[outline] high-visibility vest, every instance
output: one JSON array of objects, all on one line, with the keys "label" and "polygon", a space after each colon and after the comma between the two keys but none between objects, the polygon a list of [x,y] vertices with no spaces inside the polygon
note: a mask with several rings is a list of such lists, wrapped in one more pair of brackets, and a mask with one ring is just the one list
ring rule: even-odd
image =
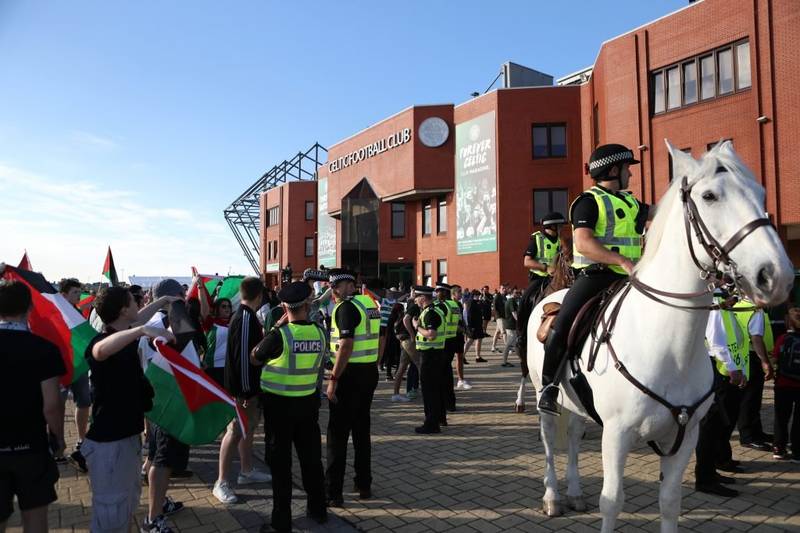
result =
[{"label": "high-visibility vest", "polygon": [[281,396],[298,397],[314,394],[316,390],[320,367],[325,353],[325,336],[321,328],[315,324],[298,324],[290,323],[282,326],[279,330],[283,343],[283,350],[280,357],[266,362],[262,369],[260,381],[262,390]]},{"label": "high-visibility vest", "polygon": [[[545,234],[540,231],[531,234],[531,239],[535,241],[537,253],[533,259],[538,262],[547,265],[552,265],[560,249],[560,242],[557,237],[555,243],[550,240]],[[549,276],[549,274],[546,270],[542,271],[538,270],[530,269],[530,273],[543,277]]]},{"label": "high-visibility vest", "polygon": [[[592,187],[587,191],[594,199],[598,207],[598,219],[594,229],[594,236],[605,248],[618,253],[631,261],[636,262],[642,256],[642,244],[641,235],[636,228],[636,220],[639,213],[639,204],[631,193],[622,191],[617,194],[611,194],[598,187]],[[573,240],[573,268],[581,269],[595,263],[578,252]],[[625,270],[617,265],[607,265],[612,271],[622,274],[626,274]]]},{"label": "high-visibility vest", "polygon": [[444,349],[446,337],[446,323],[447,317],[437,305],[433,304],[424,309],[421,314],[419,320],[419,327],[429,330],[427,321],[429,313],[436,313],[440,318],[440,322],[439,326],[436,330],[436,335],[435,339],[428,339],[417,332],[416,339],[416,349],[421,351],[434,350],[439,350]]},{"label": "high-visibility vest", "polygon": [[[734,305],[734,309],[745,309],[740,311],[735,312],[736,317],[742,331],[749,337],[749,324],[756,312],[763,312],[764,322],[764,328],[763,341],[768,354],[772,353],[774,346],[773,334],[769,317],[767,313],[762,310],[758,310],[754,309],[755,305],[748,300],[741,300]],[[749,347],[752,349],[752,345]]]},{"label": "high-visibility vest", "polygon": [[448,340],[455,337],[457,333],[457,327],[450,326],[454,319],[453,315],[453,311],[447,301],[443,300],[436,300],[434,305],[444,317],[445,327],[444,339]]},{"label": "high-visibility vest", "polygon": [[461,317],[461,309],[456,301],[451,299],[449,299],[444,301],[448,309],[447,321],[445,335],[446,339],[456,338],[458,332],[458,327]]},{"label": "high-visibility vest", "polygon": [[330,342],[331,358],[335,363],[335,355],[339,348],[339,329],[336,323],[336,312],[341,304],[347,301],[351,302],[359,312],[361,319],[354,333],[353,349],[348,363],[374,363],[378,360],[379,342],[380,312],[373,299],[364,295],[355,295],[338,303],[334,309],[332,317]]},{"label": "high-visibility vest", "polygon": [[217,324],[213,324],[211,330],[206,333],[207,347],[204,357],[204,363],[207,368],[225,368],[227,341],[229,327]]},{"label": "high-visibility vest", "polygon": [[382,298],[380,302],[380,327],[386,327],[393,308],[396,302],[395,299]]},{"label": "high-visibility vest", "polygon": [[[748,381],[750,376],[749,365],[749,335],[746,328],[743,331],[733,311],[725,310],[720,310],[727,341],[727,346],[732,359],[737,368],[744,373]],[[723,375],[727,376],[729,373],[723,361],[715,360],[719,373]]]}]

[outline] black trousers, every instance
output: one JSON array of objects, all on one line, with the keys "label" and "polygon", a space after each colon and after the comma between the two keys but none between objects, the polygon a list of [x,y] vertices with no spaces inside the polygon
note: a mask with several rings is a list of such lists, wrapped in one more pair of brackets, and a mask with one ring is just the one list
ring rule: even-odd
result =
[{"label": "black trousers", "polygon": [[714,364],[714,379],[716,391],[714,403],[707,414],[700,423],[699,435],[696,447],[696,461],[695,472],[696,482],[700,484],[707,484],[716,482],[716,466],[726,463],[732,459],[732,453],[730,445],[730,437],[735,424],[736,418],[730,416],[732,409],[738,413],[738,407],[740,403],[741,393],[738,387],[730,384],[728,377],[720,374]]},{"label": "black trousers", "polygon": [[607,269],[596,269],[590,266],[582,270],[565,296],[558,314],[554,322],[553,330],[547,340],[545,347],[545,356],[542,375],[543,386],[555,382],[558,369],[566,351],[566,344],[570,329],[579,311],[587,301],[617,281],[627,277]]},{"label": "black trousers", "polygon": [[749,357],[750,378],[746,386],[742,392],[740,412],[738,418],[738,426],[740,437],[740,442],[744,443],[761,441],[764,433],[761,421],[761,412],[764,383],[765,376],[761,364],[760,360],[755,352],[750,352]]},{"label": "black trousers", "polygon": [[[788,387],[775,387],[774,392],[775,396],[774,405],[775,410],[774,433],[774,447],[781,450],[785,450],[789,441],[792,443],[792,453],[795,458],[800,458],[800,388]],[[791,430],[789,432],[789,422],[792,418]]]},{"label": "black trousers", "polygon": [[370,427],[371,405],[378,380],[378,371],[376,363],[349,363],[339,378],[336,393],[337,403],[329,402],[329,418],[327,430],[327,459],[326,482],[327,495],[332,498],[338,498],[342,496],[346,462],[348,442],[351,432],[355,454],[354,461],[355,483],[359,489],[367,490],[371,488],[372,479],[371,468],[371,446]]},{"label": "black trousers", "polygon": [[292,445],[295,447],[300,464],[303,486],[307,496],[307,510],[314,515],[322,515],[326,512],[324,477],[321,455],[321,436],[318,420],[320,403],[319,392],[303,397],[286,397],[268,393],[263,394],[265,426],[265,461],[270,468],[272,475],[273,505],[271,524],[276,529],[290,529],[292,513],[291,507],[292,485]]},{"label": "black trousers", "polygon": [[[455,337],[446,341],[445,350],[445,362],[442,367],[443,375],[443,384],[445,395],[445,399],[444,408],[449,411],[456,411],[455,383],[452,364],[454,360],[456,352],[463,351],[463,343],[460,350],[458,344],[461,340],[457,337]],[[443,417],[446,419],[446,412]]]},{"label": "black trousers", "polygon": [[420,350],[421,360],[421,384],[423,396],[425,419],[424,425],[429,428],[439,427],[441,422],[446,419],[445,402],[446,396],[443,367],[445,366],[446,356],[444,350]]}]

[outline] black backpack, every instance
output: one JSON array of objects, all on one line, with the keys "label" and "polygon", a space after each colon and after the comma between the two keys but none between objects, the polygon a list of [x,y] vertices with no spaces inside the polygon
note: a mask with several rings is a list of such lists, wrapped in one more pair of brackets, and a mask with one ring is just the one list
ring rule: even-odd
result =
[{"label": "black backpack", "polygon": [[785,338],[780,350],[777,363],[779,375],[796,380],[800,380],[800,335],[793,333],[788,333]]}]

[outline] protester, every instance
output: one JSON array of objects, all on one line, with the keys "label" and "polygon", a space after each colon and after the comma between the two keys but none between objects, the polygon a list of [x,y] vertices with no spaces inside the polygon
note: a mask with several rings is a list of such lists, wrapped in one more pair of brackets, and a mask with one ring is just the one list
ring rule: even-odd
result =
[{"label": "protester", "polygon": [[[60,456],[64,451],[64,421],[59,390],[59,378],[67,372],[60,352],[54,344],[28,331],[28,316],[32,303],[31,292],[23,282],[1,280],[0,285],[0,361],[4,370],[0,374],[0,402],[4,406],[0,414],[0,476],[0,531],[5,531],[7,522],[13,512],[15,497],[21,510],[22,524],[24,532],[43,532],[48,530],[48,505],[57,500],[55,485],[60,475],[52,454]],[[48,444],[48,429],[52,443]]]},{"label": "protester", "polygon": [[203,366],[207,374],[220,386],[224,386],[224,374],[229,326],[232,309],[231,301],[227,298],[221,298],[214,301],[212,315],[203,323],[203,328],[206,333],[207,348],[203,362]]},{"label": "protester", "polygon": [[240,459],[240,472],[237,478],[237,485],[271,482],[271,476],[267,473],[257,470],[253,464],[252,450],[254,433],[260,417],[259,401],[260,387],[259,377],[261,369],[251,363],[249,353],[263,339],[262,326],[254,314],[261,306],[264,294],[264,289],[261,280],[255,277],[247,277],[242,280],[239,291],[241,302],[231,320],[228,333],[224,379],[225,387],[245,412],[249,427],[247,436],[244,440],[238,423],[235,419],[230,423],[220,446],[219,467],[218,478],[211,493],[220,501],[227,504],[237,503],[238,498],[229,484],[229,473],[232,463],[234,450],[238,448]]},{"label": "protester", "polygon": [[[75,421],[78,438],[74,450],[69,457],[70,461],[82,472],[87,472],[86,462],[80,449],[88,428],[91,403],[91,396],[88,373],[84,373],[76,379],[68,386],[62,389],[62,408],[65,409],[69,393],[71,392],[75,406]],[[59,292],[77,311],[81,312],[77,306],[80,300],[81,290],[81,283],[75,279],[64,279],[59,284]]]},{"label": "protester", "polygon": [[[800,308],[794,307],[789,309],[785,320],[787,331],[777,339],[772,356],[777,369],[774,391],[774,428],[773,457],[778,460],[790,460],[800,464]],[[788,442],[792,442],[791,455],[788,451]],[[791,430],[789,430],[789,423],[792,419]]]},{"label": "protester", "polygon": [[482,339],[488,337],[482,324],[489,322],[483,320],[485,305],[485,300],[481,299],[481,294],[476,290],[474,290],[465,310],[466,316],[466,335],[467,339],[464,348],[465,357],[472,345],[476,344],[476,362],[488,362],[481,355],[481,347]]},{"label": "protester", "polygon": [[506,312],[505,314],[507,287],[502,283],[492,298],[492,316],[494,317],[496,324],[496,328],[492,340],[492,346],[491,351],[500,353],[498,348],[497,350],[497,341],[499,337],[503,337],[504,342],[507,346],[509,343],[506,334],[506,324],[505,326]]},{"label": "protester", "polygon": [[[144,413],[151,410],[154,392],[143,373],[138,350],[139,337],[146,336],[152,339],[161,336],[174,342],[173,334],[163,329],[143,325],[156,310],[171,300],[163,298],[140,311],[128,289],[118,286],[100,290],[95,303],[95,308],[104,325],[104,330],[92,340],[85,351],[91,374],[91,383],[94,396],[91,421],[82,449],[88,465],[92,491],[92,513],[91,532],[96,533],[127,532],[134,513],[138,506],[141,488],[139,471],[141,447],[140,435],[144,429]],[[164,533],[171,532],[161,516],[143,522],[142,531]]]},{"label": "protester", "polygon": [[518,315],[520,303],[521,293],[519,289],[515,288],[512,292],[510,297],[506,298],[504,313],[505,316],[503,324],[506,329],[506,344],[503,353],[501,366],[506,367],[510,367],[515,366],[508,361],[509,351],[516,346],[517,326]]}]

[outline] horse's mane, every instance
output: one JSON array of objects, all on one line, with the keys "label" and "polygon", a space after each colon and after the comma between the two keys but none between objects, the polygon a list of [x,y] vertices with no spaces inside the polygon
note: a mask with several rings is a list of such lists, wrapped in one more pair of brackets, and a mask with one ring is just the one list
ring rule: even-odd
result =
[{"label": "horse's mane", "polygon": [[[758,186],[754,176],[733,151],[722,150],[723,141],[716,145],[698,161],[698,167],[690,174],[686,176],[690,185],[707,176],[713,175],[720,166],[726,169],[728,173],[727,179],[737,180],[741,185]],[[669,217],[675,205],[679,201],[679,191],[683,176],[676,175],[665,194],[658,202],[656,206],[656,214],[647,231],[645,238],[645,246],[643,256],[636,266],[636,270],[640,270],[652,261],[658,249],[666,229]]]}]

